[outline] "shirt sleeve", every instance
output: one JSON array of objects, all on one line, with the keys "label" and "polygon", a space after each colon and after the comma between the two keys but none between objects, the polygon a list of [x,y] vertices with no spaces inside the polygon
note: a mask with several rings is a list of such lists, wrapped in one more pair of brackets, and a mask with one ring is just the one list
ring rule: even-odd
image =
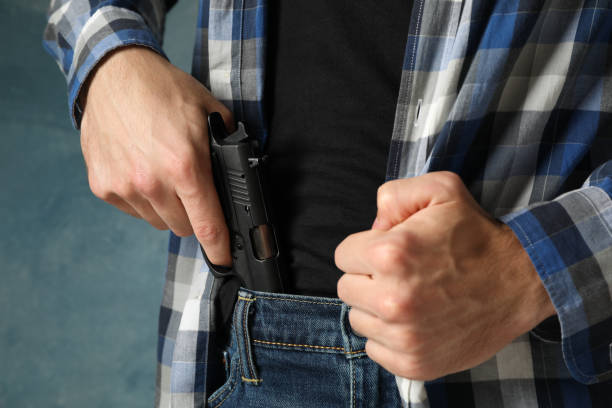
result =
[{"label": "shirt sleeve", "polygon": [[581,188],[567,193],[552,201],[538,203],[524,210],[502,217],[502,221],[511,227],[528,253],[554,304],[561,328],[561,338],[564,360],[572,376],[581,383],[590,384],[612,379],[612,300],[612,160],[597,168]]},{"label": "shirt sleeve", "polygon": [[163,55],[162,47],[163,27],[165,16],[176,0],[52,0],[48,12],[48,20],[43,39],[43,46],[56,60],[66,78],[68,86],[68,102],[72,117],[73,125],[79,129],[82,112],[77,102],[79,93],[89,74],[99,61],[109,52],[122,46],[135,45],[146,46]]}]

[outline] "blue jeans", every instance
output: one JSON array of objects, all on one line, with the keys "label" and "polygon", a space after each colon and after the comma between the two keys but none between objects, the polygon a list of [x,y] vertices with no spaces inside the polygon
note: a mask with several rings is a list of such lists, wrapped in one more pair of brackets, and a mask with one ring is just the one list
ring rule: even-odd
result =
[{"label": "blue jeans", "polygon": [[266,293],[240,290],[234,312],[229,343],[225,352],[226,382],[209,397],[210,408],[225,407],[307,408],[318,407],[400,407],[401,403],[394,376],[367,357],[364,350],[365,339],[354,334],[348,323],[348,307],[337,299]]}]

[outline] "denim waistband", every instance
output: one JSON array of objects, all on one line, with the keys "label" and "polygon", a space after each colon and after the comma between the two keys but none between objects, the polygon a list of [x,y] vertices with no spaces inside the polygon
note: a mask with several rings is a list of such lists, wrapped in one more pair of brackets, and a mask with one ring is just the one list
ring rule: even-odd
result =
[{"label": "denim waistband", "polygon": [[241,337],[247,337],[249,342],[254,346],[260,346],[316,352],[345,354],[347,358],[363,357],[365,353],[365,338],[356,335],[352,330],[348,321],[349,307],[337,298],[329,298],[258,292],[242,289],[239,292],[234,315],[234,325]]},{"label": "denim waistband", "polygon": [[339,299],[259,292],[244,289],[240,289],[235,305],[229,338],[223,353],[223,361],[225,365],[225,383],[219,385],[208,401],[211,407],[228,406],[291,406],[299,407],[322,406],[346,406],[352,401],[352,406],[401,406],[394,377],[367,357],[365,350],[366,339],[355,334],[350,327],[348,316],[350,308]]}]

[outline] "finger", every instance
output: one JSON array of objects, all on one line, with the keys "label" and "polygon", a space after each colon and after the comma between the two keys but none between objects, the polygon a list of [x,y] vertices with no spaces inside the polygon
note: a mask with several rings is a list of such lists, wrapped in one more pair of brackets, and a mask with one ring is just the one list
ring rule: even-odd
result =
[{"label": "finger", "polygon": [[104,200],[108,203],[114,206],[123,212],[128,214],[136,218],[142,218],[135,209],[131,207],[128,203],[115,194],[111,194]]},{"label": "finger", "polygon": [[209,167],[208,171],[200,172],[196,171],[192,181],[177,186],[176,192],[184,207],[196,237],[203,247],[209,260],[216,265],[230,266],[232,262],[230,248],[229,233],[213,180],[211,171]]},{"label": "finger", "polygon": [[417,212],[427,207],[451,201],[464,196],[467,191],[459,176],[450,172],[435,172],[416,177],[390,181],[379,187],[377,194],[377,215],[372,228],[379,230],[387,230],[404,221]]},{"label": "finger", "polygon": [[408,354],[389,349],[384,345],[374,340],[369,339],[366,343],[366,352],[371,359],[393,374],[403,377],[415,380],[430,380],[436,376],[423,365],[420,361]]},{"label": "finger", "polygon": [[357,307],[352,307],[349,313],[349,322],[352,329],[361,335],[370,339],[374,339],[378,341],[380,337],[384,337],[385,328],[382,321],[374,315]]},{"label": "finger", "polygon": [[336,249],[334,255],[336,266],[345,273],[355,274],[372,275],[374,271],[365,256],[368,252],[368,250],[375,241],[382,237],[384,233],[380,231],[364,231],[350,235],[341,242]]},{"label": "finger", "polygon": [[414,317],[417,303],[415,298],[410,296],[408,291],[401,286],[398,282],[392,279],[384,279],[371,278],[370,276],[345,274],[339,279],[337,288],[338,292],[338,297],[346,303],[354,308],[359,309],[381,319],[387,323],[409,323]]},{"label": "finger", "polygon": [[167,230],[168,226],[164,222],[159,216],[148,201],[142,197],[138,196],[133,196],[124,200],[138,213],[139,216],[150,224],[157,229],[162,230]]},{"label": "finger", "polygon": [[153,208],[163,221],[176,235],[184,237],[194,234],[186,211],[181,201],[174,191],[168,191],[161,196],[149,200]]},{"label": "finger", "polygon": [[379,303],[384,302],[384,289],[381,288],[380,282],[376,281],[369,276],[363,275],[343,275],[339,280],[337,286],[338,297],[348,305],[378,317],[381,317],[381,308]]},{"label": "finger", "polygon": [[372,314],[363,310],[353,307],[349,313],[349,321],[353,330],[368,338],[377,342],[392,350],[400,351],[404,351],[412,346],[410,343],[410,326],[403,323],[399,324],[386,322]]}]

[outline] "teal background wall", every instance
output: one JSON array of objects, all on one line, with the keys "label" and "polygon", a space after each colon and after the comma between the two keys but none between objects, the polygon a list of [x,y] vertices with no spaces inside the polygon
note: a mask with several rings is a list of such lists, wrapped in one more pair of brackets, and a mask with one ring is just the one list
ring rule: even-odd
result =
[{"label": "teal background wall", "polygon": [[[41,43],[48,0],[0,0],[0,407],[149,407],[153,405],[156,358],[156,327],[166,262],[167,233],[158,231],[96,199],[89,191],[77,132],[72,129],[67,109],[65,81],[54,61],[43,50]],[[170,13],[167,24],[165,48],[173,62],[188,72],[195,29],[197,0],[182,0]]]}]

